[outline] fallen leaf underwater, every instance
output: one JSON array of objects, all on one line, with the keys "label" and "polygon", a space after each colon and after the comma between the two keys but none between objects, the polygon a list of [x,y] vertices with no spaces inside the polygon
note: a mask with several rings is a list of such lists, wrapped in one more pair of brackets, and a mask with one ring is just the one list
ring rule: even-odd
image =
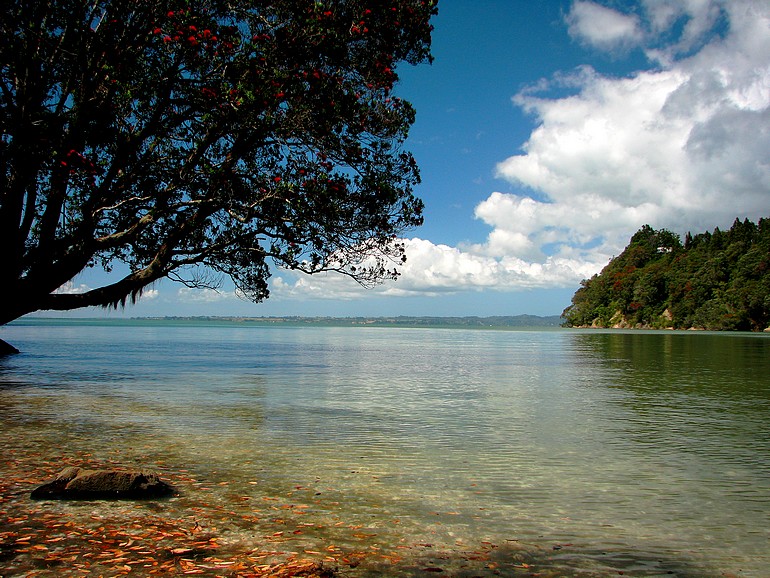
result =
[{"label": "fallen leaf underwater", "polygon": [[[230,482],[203,483],[182,470],[163,470],[163,475],[179,492],[175,497],[154,501],[30,501],[30,491],[65,466],[90,467],[116,467],[114,461],[96,462],[91,454],[47,459],[39,451],[6,449],[0,479],[0,577],[23,576],[27,578],[49,576],[171,576],[194,575],[217,577],[298,577],[405,575],[489,576],[502,575],[531,576],[556,576],[562,573],[534,562],[527,548],[512,541],[502,547],[483,541],[475,551],[445,552],[430,543],[401,544],[392,551],[377,544],[378,532],[339,520],[331,528],[341,539],[336,543],[326,541],[330,528],[305,520],[320,492],[304,486],[293,486],[284,500],[276,496],[228,495],[231,508],[217,502],[216,493],[229,490]],[[224,524],[254,529],[248,541],[217,530]]]}]

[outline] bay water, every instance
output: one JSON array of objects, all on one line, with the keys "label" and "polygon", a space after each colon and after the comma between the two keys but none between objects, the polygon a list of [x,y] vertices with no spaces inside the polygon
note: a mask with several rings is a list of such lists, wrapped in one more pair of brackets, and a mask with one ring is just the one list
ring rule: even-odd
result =
[{"label": "bay water", "polygon": [[[221,547],[253,552],[272,535],[275,549],[322,558],[347,575],[423,575],[427,571],[459,576],[518,575],[525,572],[564,576],[770,576],[770,336],[761,334],[543,329],[524,330],[382,327],[182,320],[28,320],[0,328],[0,337],[23,352],[0,360],[1,476],[24,474],[31,484],[58,463],[92,462],[149,467],[182,488],[181,496],[156,505],[155,514],[182,517],[196,513],[195,524],[214,525]],[[126,506],[107,502],[87,507],[62,504],[43,506],[94,517]],[[2,498],[0,516],[34,507],[20,490]],[[22,559],[0,558],[0,576],[28,575]]]}]

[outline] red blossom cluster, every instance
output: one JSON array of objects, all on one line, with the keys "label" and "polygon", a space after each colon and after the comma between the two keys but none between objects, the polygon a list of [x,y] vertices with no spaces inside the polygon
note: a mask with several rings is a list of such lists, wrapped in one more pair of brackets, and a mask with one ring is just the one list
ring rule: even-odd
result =
[{"label": "red blossom cluster", "polygon": [[97,169],[94,162],[75,149],[71,149],[67,154],[64,159],[60,161],[60,166],[68,170],[69,175],[73,175],[78,173],[85,174],[91,187],[95,186],[95,178],[97,174]]},{"label": "red blossom cluster", "polygon": [[215,87],[205,86],[200,89],[200,93],[206,100],[218,103],[218,107],[223,109],[229,107],[238,107],[242,105],[243,101],[239,90],[235,88],[232,88],[228,90],[220,91]]},{"label": "red blossom cluster", "polygon": [[201,89],[201,94],[205,97],[209,98],[210,99],[218,99],[219,95],[218,91],[212,88],[208,87],[204,87],[202,88]]},{"label": "red blossom cluster", "polygon": [[389,92],[393,89],[394,84],[398,77],[392,67],[393,56],[389,54],[381,54],[375,63],[375,68],[377,72],[377,79],[367,83],[367,87],[371,89],[383,89]]},{"label": "red blossom cluster", "polygon": [[363,14],[362,18],[358,22],[351,25],[350,32],[352,34],[367,34],[369,31],[365,18],[372,14],[372,12],[370,9],[366,9]]},{"label": "red blossom cluster", "polygon": [[169,10],[165,15],[167,22],[162,25],[155,25],[152,29],[151,34],[160,37],[165,44],[174,44],[185,47],[204,51],[210,55],[217,55],[221,52],[230,53],[235,49],[234,29],[227,27],[218,30],[215,22],[192,22],[190,11],[181,10],[177,11]]}]

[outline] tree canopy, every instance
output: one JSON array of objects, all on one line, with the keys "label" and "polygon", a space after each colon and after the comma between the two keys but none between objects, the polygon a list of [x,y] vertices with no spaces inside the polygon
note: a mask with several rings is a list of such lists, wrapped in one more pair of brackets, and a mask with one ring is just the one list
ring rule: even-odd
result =
[{"label": "tree canopy", "polygon": [[715,230],[694,235],[688,233],[683,244],[677,235],[665,230],[654,230],[647,224],[634,234],[624,252],[614,259],[597,275],[588,280],[584,280],[572,299],[572,305],[563,312],[566,325],[607,327],[615,325],[653,327],[694,328],[716,330],[762,330],[770,326],[770,219],[764,218],[757,223],[737,219],[728,231]]},{"label": "tree canopy", "polygon": [[[411,104],[393,95],[397,64],[430,61],[431,16],[437,12],[434,0],[165,0],[6,0],[0,9],[0,86],[2,135],[0,145],[1,324],[33,311],[118,305],[137,298],[146,286],[166,276],[194,287],[208,287],[229,276],[243,295],[257,302],[267,297],[270,263],[303,272],[339,271],[366,285],[397,276],[397,264],[406,259],[398,234],[422,222],[422,202],[412,194],[420,176],[413,156],[402,148],[415,114]],[[90,266],[109,268],[123,262],[128,272],[106,285],[77,295],[59,292],[60,287]]]}]

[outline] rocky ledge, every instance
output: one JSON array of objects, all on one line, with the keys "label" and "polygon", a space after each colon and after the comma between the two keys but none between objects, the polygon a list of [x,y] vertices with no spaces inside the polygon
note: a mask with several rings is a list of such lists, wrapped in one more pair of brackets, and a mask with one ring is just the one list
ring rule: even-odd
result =
[{"label": "rocky ledge", "polygon": [[157,473],[147,471],[131,471],[112,469],[91,470],[75,467],[68,467],[63,470],[52,480],[36,488],[31,494],[31,498],[36,499],[83,500],[102,499],[128,499],[133,500],[152,499],[170,496],[174,493],[173,487],[161,480]]}]

